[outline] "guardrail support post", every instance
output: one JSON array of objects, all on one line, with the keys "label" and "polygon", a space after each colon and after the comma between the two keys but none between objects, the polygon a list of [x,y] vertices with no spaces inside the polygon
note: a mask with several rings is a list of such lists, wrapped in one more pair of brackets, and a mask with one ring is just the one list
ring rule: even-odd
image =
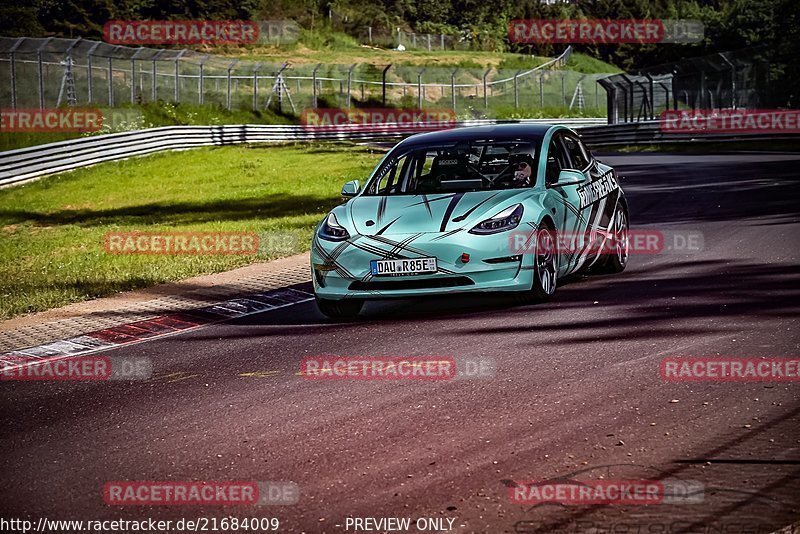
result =
[{"label": "guardrail support post", "polygon": [[382,75],[382,101],[384,108],[386,105],[386,78],[388,70],[392,67],[392,64],[388,64],[383,70]]},{"label": "guardrail support post", "polygon": [[514,76],[513,80],[514,96],[514,107],[516,110],[519,106],[518,93],[518,80],[519,74],[523,71],[519,70],[518,70]]}]

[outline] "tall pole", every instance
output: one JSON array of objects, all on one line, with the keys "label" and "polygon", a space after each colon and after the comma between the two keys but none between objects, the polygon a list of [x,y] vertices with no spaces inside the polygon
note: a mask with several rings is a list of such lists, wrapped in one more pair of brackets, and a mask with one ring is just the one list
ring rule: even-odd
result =
[{"label": "tall pole", "polygon": [[422,93],[422,76],[423,74],[426,70],[426,68],[422,68],[418,73],[418,81],[417,85],[418,93],[418,108],[422,110],[422,100],[423,102]]},{"label": "tall pole", "polygon": [[312,107],[315,108],[318,106],[317,93],[317,72],[319,68],[323,65],[321,63],[316,65],[312,72]]},{"label": "tall pole", "polygon": [[382,75],[382,101],[384,108],[386,105],[386,78],[388,70],[392,67],[392,64],[388,64],[383,70]]},{"label": "tall pole", "polygon": [[488,68],[483,75],[483,91],[484,107],[488,109],[488,105],[487,84],[487,78],[490,72],[491,72],[491,68]]}]

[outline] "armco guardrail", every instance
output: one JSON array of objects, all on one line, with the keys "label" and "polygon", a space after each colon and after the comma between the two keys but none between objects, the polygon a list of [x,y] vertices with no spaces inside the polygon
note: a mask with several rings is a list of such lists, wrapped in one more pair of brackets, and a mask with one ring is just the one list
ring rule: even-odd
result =
[{"label": "armco guardrail", "polygon": [[[43,145],[32,146],[0,153],[0,186],[11,185],[49,174],[66,171],[95,164],[168,150],[176,150],[207,146],[217,146],[247,143],[265,143],[303,141],[361,141],[402,139],[420,130],[389,125],[381,127],[342,129],[338,130],[314,130],[297,125],[224,125],[220,126],[170,126],[130,132],[85,137]],[[527,123],[558,123],[573,127],[603,124],[606,118],[589,118],[585,119],[528,119],[506,122]],[[471,126],[495,124],[502,121],[486,120],[459,121],[455,126]]]},{"label": "armco guardrail", "polygon": [[[388,125],[381,127],[329,130],[314,130],[295,125],[226,125],[222,126],[171,126],[138,131],[87,137],[43,145],[32,146],[0,153],[0,186],[12,185],[49,174],[66,171],[99,163],[169,150],[248,143],[268,143],[302,141],[342,141],[397,140],[419,132],[415,129]],[[665,143],[800,140],[800,135],[728,134],[662,133],[658,121],[605,125],[606,118],[581,118],[577,119],[525,119],[504,121],[488,120],[459,121],[455,126],[473,126],[506,123],[547,124],[561,124],[578,129],[581,136],[590,147],[658,144]]]},{"label": "armco guardrail", "polygon": [[800,141],[800,135],[796,134],[737,133],[706,133],[688,132],[682,133],[672,132],[666,133],[662,131],[658,120],[646,121],[597,126],[588,126],[580,129],[579,134],[587,144],[593,147],[635,145],[652,145],[672,143],[676,144],[704,142],[769,142],[779,140],[795,140]]}]

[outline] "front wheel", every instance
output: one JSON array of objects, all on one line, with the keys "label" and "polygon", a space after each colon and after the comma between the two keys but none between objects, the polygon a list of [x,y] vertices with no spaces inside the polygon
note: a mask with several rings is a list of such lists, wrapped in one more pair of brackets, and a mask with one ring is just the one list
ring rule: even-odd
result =
[{"label": "front wheel", "polygon": [[326,316],[333,319],[349,319],[357,316],[363,307],[364,301],[360,299],[329,300],[315,297],[316,304],[321,313]]},{"label": "front wheel", "polygon": [[532,286],[530,290],[520,295],[520,301],[525,302],[542,302],[547,300],[554,294],[557,284],[558,262],[558,254],[555,237],[555,232],[542,222],[537,228],[535,240],[534,264],[533,268],[534,272]]}]

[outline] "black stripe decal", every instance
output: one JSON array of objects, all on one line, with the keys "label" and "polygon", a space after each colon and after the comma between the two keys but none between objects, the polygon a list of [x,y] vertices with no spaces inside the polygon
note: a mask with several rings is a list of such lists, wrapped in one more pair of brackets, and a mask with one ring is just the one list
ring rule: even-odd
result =
[{"label": "black stripe decal", "polygon": [[448,221],[450,217],[455,209],[458,203],[464,195],[464,193],[456,193],[451,200],[446,209],[441,224],[440,228],[440,232],[444,232]]},{"label": "black stripe decal", "polygon": [[460,216],[453,219],[453,222],[460,222],[464,220],[482,205],[490,200],[495,197],[499,193],[495,193],[477,204],[471,208],[466,212]]}]

